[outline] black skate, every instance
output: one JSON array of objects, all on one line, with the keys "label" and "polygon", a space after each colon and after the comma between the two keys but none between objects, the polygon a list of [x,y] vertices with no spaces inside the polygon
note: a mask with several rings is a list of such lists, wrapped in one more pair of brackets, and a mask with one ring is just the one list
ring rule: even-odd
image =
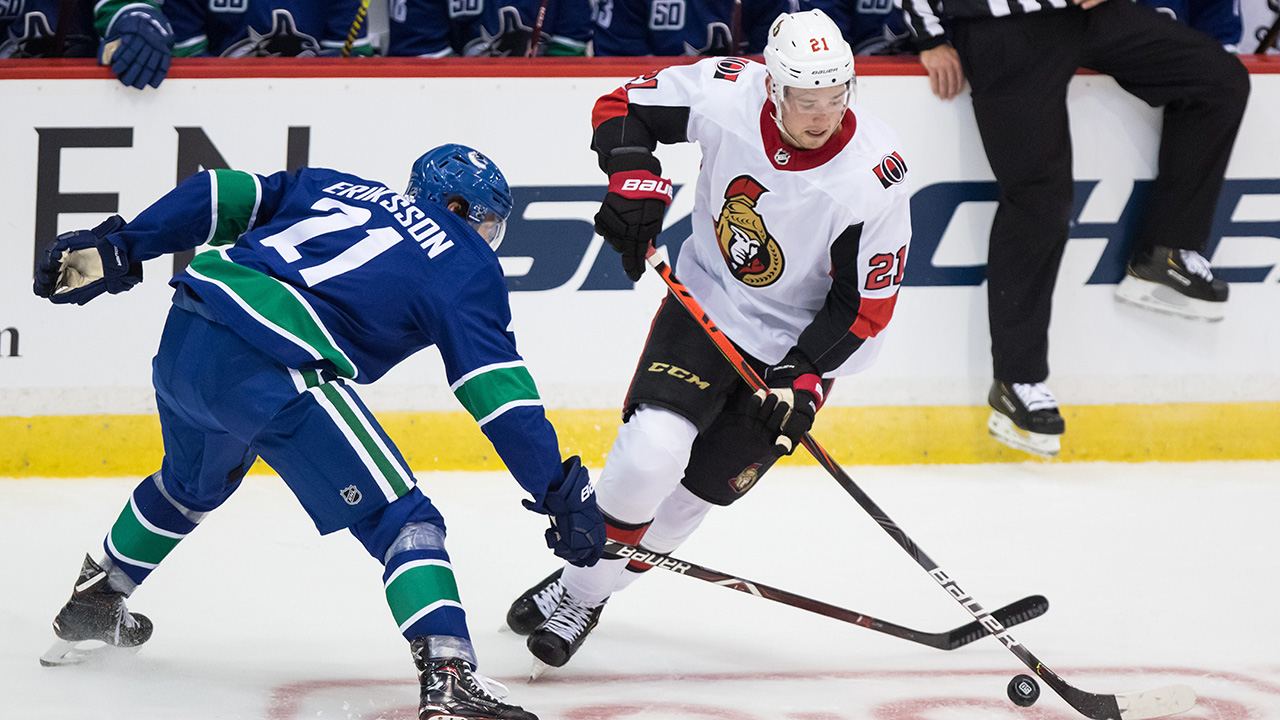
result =
[{"label": "black skate", "polygon": [[[86,555],[72,596],[53,621],[53,627],[59,639],[40,659],[40,664],[48,667],[80,663],[97,653],[108,648],[135,649],[149,639],[153,630],[153,623],[143,615],[129,612],[125,606],[125,594],[110,588],[107,571]],[[103,643],[82,647],[80,643]]]},{"label": "black skate", "polygon": [[518,635],[528,635],[549,619],[565,594],[564,585],[559,582],[563,568],[557,570],[517,598],[510,607],[506,617],[507,626]]},{"label": "black skate", "polygon": [[1059,436],[1064,433],[1065,423],[1059,412],[1056,400],[1044,383],[1027,384],[1017,383],[1005,383],[996,379],[989,391],[988,401],[993,410],[988,420],[989,433],[997,440],[1016,449],[1044,457],[1055,457],[1060,449]]},{"label": "black skate", "polygon": [[1230,287],[1224,282],[1213,277],[1208,261],[1197,252],[1156,246],[1149,254],[1136,257],[1127,265],[1126,276],[1118,286],[1116,292],[1117,299],[1148,309],[1189,318],[1215,321],[1222,320]]},{"label": "black skate", "polygon": [[421,637],[411,641],[411,651],[419,673],[420,687],[419,720],[538,720],[536,715],[526,712],[520,707],[503,703],[485,684],[493,682],[476,675],[467,661],[457,658],[426,659],[427,638]]},{"label": "black skate", "polygon": [[549,619],[529,635],[526,645],[537,661],[530,677],[535,680],[547,666],[562,667],[574,655],[597,623],[605,602],[592,606],[579,602],[566,591]]}]

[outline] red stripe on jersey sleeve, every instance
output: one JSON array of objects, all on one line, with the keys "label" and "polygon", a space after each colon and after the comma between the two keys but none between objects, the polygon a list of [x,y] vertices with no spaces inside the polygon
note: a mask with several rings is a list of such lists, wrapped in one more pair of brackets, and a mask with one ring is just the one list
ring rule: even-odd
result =
[{"label": "red stripe on jersey sleeve", "polygon": [[599,98],[594,106],[592,116],[592,125],[594,129],[611,118],[626,115],[628,102],[628,95],[625,87],[620,87],[614,92]]},{"label": "red stripe on jersey sleeve", "polygon": [[859,337],[866,338],[874,337],[886,327],[893,314],[897,297],[897,293],[887,298],[875,298],[861,297],[858,314],[851,328],[851,332]]}]

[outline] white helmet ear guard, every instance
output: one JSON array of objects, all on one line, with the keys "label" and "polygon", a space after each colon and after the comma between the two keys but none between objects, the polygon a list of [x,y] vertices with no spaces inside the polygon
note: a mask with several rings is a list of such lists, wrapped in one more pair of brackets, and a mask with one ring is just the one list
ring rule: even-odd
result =
[{"label": "white helmet ear guard", "polygon": [[815,10],[779,15],[770,28],[767,44],[763,52],[767,71],[772,82],[772,98],[776,106],[781,104],[783,87],[818,88],[846,85],[850,87],[855,78],[854,57],[851,47],[844,39],[838,26],[821,10]]}]

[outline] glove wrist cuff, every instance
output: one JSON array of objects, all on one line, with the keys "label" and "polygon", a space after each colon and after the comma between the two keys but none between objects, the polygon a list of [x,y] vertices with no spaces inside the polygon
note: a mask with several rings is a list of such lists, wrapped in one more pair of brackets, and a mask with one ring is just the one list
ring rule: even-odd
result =
[{"label": "glove wrist cuff", "polygon": [[658,200],[669,206],[672,201],[673,187],[669,179],[662,178],[647,170],[629,170],[615,173],[611,175],[608,191],[629,199],[638,200],[651,199]]}]

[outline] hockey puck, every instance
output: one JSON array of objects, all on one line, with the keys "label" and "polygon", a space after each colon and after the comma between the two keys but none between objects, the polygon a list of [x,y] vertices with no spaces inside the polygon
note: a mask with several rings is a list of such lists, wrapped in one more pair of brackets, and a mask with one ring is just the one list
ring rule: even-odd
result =
[{"label": "hockey puck", "polygon": [[1034,704],[1040,695],[1040,689],[1036,680],[1031,676],[1024,674],[1020,674],[1011,679],[1007,687],[1007,693],[1010,700],[1016,705],[1023,707],[1028,707]]}]

